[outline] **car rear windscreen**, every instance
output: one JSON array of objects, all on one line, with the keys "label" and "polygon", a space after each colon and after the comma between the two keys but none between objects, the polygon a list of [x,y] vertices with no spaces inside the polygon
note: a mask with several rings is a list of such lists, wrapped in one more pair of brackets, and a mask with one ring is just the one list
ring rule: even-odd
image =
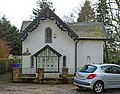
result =
[{"label": "car rear windscreen", "polygon": [[92,73],[97,69],[97,67],[93,65],[84,65],[80,71],[79,72]]}]

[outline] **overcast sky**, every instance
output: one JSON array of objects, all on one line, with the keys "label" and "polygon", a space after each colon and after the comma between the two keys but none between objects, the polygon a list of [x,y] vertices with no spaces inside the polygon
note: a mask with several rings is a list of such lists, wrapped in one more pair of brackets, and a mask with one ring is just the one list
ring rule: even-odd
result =
[{"label": "overcast sky", "polygon": [[[11,22],[12,25],[14,25],[20,29],[22,22],[22,21],[27,20],[31,19],[30,18],[30,15],[32,15],[32,11],[34,7],[35,8],[37,7],[37,3],[35,3],[39,0],[0,0],[0,16],[1,18],[4,14],[5,15],[7,19]],[[66,15],[70,13],[71,11],[72,13],[72,10],[80,6],[81,5],[83,5],[83,2],[86,0],[49,0],[53,2],[53,7],[56,8],[56,9],[55,13],[62,19],[64,14],[65,15]],[[90,0],[92,1],[94,0]]]}]

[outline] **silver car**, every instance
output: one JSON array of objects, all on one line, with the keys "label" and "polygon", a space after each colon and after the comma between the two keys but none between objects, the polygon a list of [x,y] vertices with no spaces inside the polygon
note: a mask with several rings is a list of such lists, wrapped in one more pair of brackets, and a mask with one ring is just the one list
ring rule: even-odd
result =
[{"label": "silver car", "polygon": [[102,89],[116,88],[120,88],[120,66],[115,64],[87,64],[89,65],[85,65],[80,69],[82,70],[78,70],[75,74],[74,80],[73,83],[79,87],[83,87],[92,89],[94,92],[98,94],[102,92],[104,90]]}]

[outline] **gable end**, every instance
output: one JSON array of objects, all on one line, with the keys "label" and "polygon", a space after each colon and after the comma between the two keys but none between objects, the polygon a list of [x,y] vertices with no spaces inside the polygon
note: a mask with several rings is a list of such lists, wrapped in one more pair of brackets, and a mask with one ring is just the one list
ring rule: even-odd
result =
[{"label": "gable end", "polygon": [[20,35],[21,40],[23,41],[27,38],[28,34],[28,32],[32,32],[33,31],[39,26],[40,22],[40,20],[46,20],[47,18],[53,20],[55,20],[58,27],[63,31],[69,32],[68,33],[68,35],[74,40],[78,38],[78,35],[67,25],[54,13],[51,9],[47,8],[43,10],[42,10],[39,16],[37,17],[24,29]]}]

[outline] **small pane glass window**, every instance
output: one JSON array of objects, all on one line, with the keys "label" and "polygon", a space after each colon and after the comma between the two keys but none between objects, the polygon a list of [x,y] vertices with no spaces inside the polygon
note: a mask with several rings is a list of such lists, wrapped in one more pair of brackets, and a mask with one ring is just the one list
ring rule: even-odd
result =
[{"label": "small pane glass window", "polygon": [[48,26],[45,30],[45,43],[52,43],[52,29],[49,27]]}]

